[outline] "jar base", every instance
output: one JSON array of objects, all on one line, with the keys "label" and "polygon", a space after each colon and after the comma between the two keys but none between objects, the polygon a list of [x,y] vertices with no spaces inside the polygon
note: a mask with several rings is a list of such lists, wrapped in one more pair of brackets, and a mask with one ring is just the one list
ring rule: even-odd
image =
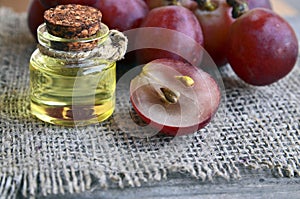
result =
[{"label": "jar base", "polygon": [[43,121],[49,123],[62,126],[67,126],[71,127],[78,126],[85,126],[102,122],[106,120],[113,114],[114,110],[114,102],[107,102],[106,104],[90,106],[91,105],[79,106],[46,106],[44,105],[42,106],[31,101],[31,112],[34,116]]}]

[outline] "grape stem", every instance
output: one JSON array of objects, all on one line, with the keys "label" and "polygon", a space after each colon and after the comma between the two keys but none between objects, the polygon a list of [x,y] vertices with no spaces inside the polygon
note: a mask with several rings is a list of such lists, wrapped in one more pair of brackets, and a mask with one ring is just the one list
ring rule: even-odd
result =
[{"label": "grape stem", "polygon": [[229,5],[233,8],[232,11],[232,16],[233,18],[237,18],[239,17],[248,11],[249,11],[248,3],[244,0],[226,0],[227,4]]},{"label": "grape stem", "polygon": [[217,4],[219,3],[211,0],[196,0],[196,1],[198,4],[199,9],[207,11],[213,11],[217,9],[219,5]]}]

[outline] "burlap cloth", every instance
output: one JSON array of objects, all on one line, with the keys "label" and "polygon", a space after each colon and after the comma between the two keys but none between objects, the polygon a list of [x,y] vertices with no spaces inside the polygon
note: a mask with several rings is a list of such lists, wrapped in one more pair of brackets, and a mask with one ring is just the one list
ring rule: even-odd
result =
[{"label": "burlap cloth", "polygon": [[165,179],[171,172],[182,172],[201,180],[209,180],[220,176],[227,179],[240,177],[239,168],[244,167],[258,169],[264,168],[274,170],[276,175],[283,177],[300,177],[300,171],[300,75],[299,64],[290,75],[281,81],[270,86],[257,88],[246,85],[237,78],[227,66],[221,70],[226,90],[226,100],[212,123],[205,128],[193,135],[174,139],[158,135],[147,139],[136,138],[122,131],[115,122],[115,118],[128,115],[122,97],[118,98],[116,114],[110,119],[103,123],[82,128],[66,128],[46,124],[32,117],[29,111],[29,75],[28,64],[30,56],[35,48],[35,42],[27,28],[25,14],[17,14],[5,8],[0,8],[0,139],[0,198],[14,198],[20,195],[27,197],[34,197],[41,195],[81,192],[100,187],[106,188],[115,183],[120,187],[139,186],[149,181]]}]

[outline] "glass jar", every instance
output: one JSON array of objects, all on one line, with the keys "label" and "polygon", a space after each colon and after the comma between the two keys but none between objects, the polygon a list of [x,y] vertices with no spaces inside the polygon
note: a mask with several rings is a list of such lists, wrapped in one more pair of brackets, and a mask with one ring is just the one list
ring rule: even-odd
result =
[{"label": "glass jar", "polygon": [[[108,28],[105,24],[101,24],[101,29],[97,35],[88,38],[74,39],[67,39],[53,36],[47,32],[46,25],[42,24],[38,29],[38,47],[31,56],[30,63],[30,86],[31,112],[38,118],[46,122],[59,125],[70,126],[82,126],[103,121],[112,115],[115,105],[116,71],[116,62],[112,60],[108,60],[102,57],[99,53],[105,44],[110,32]],[[70,46],[73,48],[71,51]]]}]

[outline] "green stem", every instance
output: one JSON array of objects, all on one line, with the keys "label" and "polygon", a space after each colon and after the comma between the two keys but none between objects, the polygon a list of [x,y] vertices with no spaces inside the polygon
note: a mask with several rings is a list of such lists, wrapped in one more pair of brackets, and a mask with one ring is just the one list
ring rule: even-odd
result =
[{"label": "green stem", "polygon": [[198,4],[198,7],[202,10],[209,11],[213,11],[217,9],[218,7],[218,2],[210,0],[196,0]]},{"label": "green stem", "polygon": [[245,13],[249,11],[248,3],[244,0],[226,0],[227,4],[231,6],[233,8],[232,11],[232,16],[233,18],[237,18],[244,14]]}]

